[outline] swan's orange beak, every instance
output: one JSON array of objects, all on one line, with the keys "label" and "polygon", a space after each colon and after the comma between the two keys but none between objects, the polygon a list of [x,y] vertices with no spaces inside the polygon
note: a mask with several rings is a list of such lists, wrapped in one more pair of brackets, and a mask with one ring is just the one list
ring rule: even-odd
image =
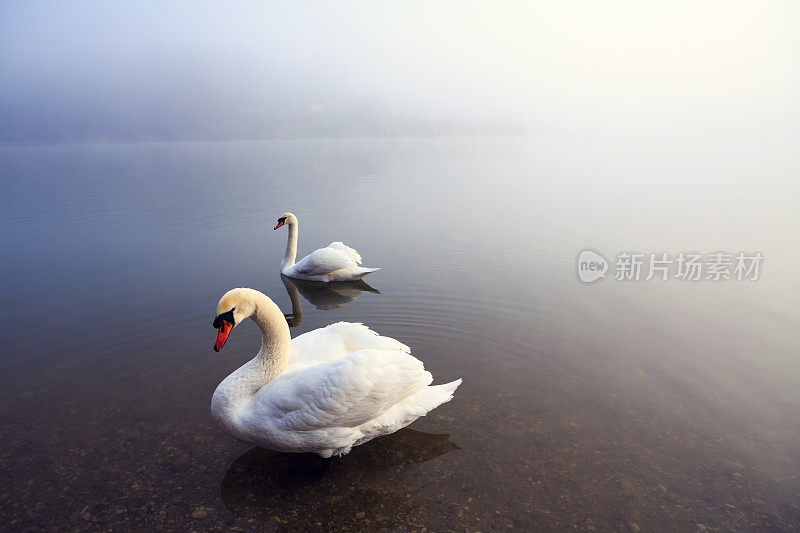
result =
[{"label": "swan's orange beak", "polygon": [[233,328],[233,324],[227,321],[222,320],[219,328],[218,329],[218,333],[216,341],[214,345],[214,349],[217,353],[223,348],[229,335]]},{"label": "swan's orange beak", "polygon": [[278,230],[277,229],[285,224],[285,221],[283,220],[279,220],[277,225],[274,228],[274,230]]}]

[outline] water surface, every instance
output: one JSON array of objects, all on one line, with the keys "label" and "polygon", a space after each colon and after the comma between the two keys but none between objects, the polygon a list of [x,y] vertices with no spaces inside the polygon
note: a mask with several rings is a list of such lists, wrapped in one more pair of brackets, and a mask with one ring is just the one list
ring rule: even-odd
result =
[{"label": "water surface", "polygon": [[[2,283],[0,318],[5,325],[0,406],[0,522],[10,529],[230,529],[385,528],[469,531],[503,529],[793,529],[800,520],[800,328],[796,205],[800,199],[796,143],[759,139],[662,139],[555,135],[522,139],[361,139],[0,147]],[[222,352],[214,354],[212,321],[219,296],[236,285],[257,288],[272,297],[290,317],[294,335],[340,320],[358,321],[408,344],[440,383],[464,378],[454,400],[395,435],[370,442],[326,466],[314,456],[276,454],[233,441],[214,426],[208,407],[215,385],[258,350],[258,329],[251,323],[237,329]],[[584,286],[576,277],[576,255],[587,247],[613,258],[618,252],[759,251],[766,257],[757,282],[603,281]],[[366,266],[383,268],[365,279],[367,286],[330,287],[289,283],[277,273],[287,234],[271,228],[287,209],[300,217],[300,254],[341,239],[361,252]]]}]

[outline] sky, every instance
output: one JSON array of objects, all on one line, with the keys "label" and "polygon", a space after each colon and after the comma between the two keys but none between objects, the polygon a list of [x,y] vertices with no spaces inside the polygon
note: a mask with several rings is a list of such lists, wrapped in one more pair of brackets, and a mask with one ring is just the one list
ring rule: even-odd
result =
[{"label": "sky", "polygon": [[[312,113],[334,132],[350,123],[368,126],[369,120],[400,132],[418,120],[427,123],[524,124],[527,132],[551,129],[604,130],[648,128],[725,131],[734,128],[796,133],[800,80],[800,3],[751,1],[589,2],[458,1],[350,2],[33,2],[4,0],[0,10],[0,139],[81,137],[192,136],[280,134],[283,129],[303,135],[302,119]],[[263,121],[272,121],[273,129],[263,130]]]}]

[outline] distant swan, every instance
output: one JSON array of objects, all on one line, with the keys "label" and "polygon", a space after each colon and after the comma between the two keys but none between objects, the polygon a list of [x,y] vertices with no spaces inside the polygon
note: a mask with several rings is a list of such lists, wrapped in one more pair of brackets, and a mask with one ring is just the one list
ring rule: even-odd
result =
[{"label": "distant swan", "polygon": [[358,266],[362,263],[361,257],[356,250],[345,245],[341,242],[333,242],[327,247],[316,250],[296,263],[298,232],[298,220],[294,214],[288,212],[279,217],[275,230],[286,224],[289,230],[286,250],[281,266],[281,272],[288,277],[307,280],[327,282],[334,281],[351,281],[360,279],[364,276],[379,269]]},{"label": "distant swan", "polygon": [[222,381],[214,393],[211,404],[212,416],[226,433],[237,439],[271,450],[285,452],[313,452],[325,458],[348,453],[353,447],[377,437],[395,432],[452,398],[462,379],[441,385],[429,386],[433,378],[420,361],[411,355],[408,347],[391,338],[380,336],[362,324],[341,322],[303,334],[292,340],[285,318],[275,303],[260,291],[240,287],[229,291],[219,301],[214,326],[219,330],[214,350],[221,350],[233,328],[250,316],[262,331],[262,346],[257,355]]}]

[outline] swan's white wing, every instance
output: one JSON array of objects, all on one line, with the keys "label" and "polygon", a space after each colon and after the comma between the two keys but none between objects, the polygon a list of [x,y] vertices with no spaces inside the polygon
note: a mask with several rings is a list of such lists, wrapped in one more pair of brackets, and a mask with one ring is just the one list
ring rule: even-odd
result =
[{"label": "swan's white wing", "polygon": [[326,360],[329,347],[335,353],[368,344],[376,347],[361,348],[335,359],[296,369],[270,382],[256,393],[254,400],[257,404],[255,411],[260,412],[272,420],[275,428],[284,431],[311,431],[341,428],[355,428],[377,417],[393,406],[431,383],[432,375],[424,369],[423,364],[408,352],[408,348],[393,339],[378,336],[365,327],[357,324],[340,323],[321,330],[329,346],[317,345],[324,339],[311,337],[306,340],[325,350]]},{"label": "swan's white wing", "polygon": [[327,247],[337,249],[349,255],[355,260],[357,264],[362,264],[362,259],[359,253],[354,249],[346,245],[342,242],[336,241],[338,242],[333,242]]},{"label": "swan's white wing", "polygon": [[361,323],[338,322],[303,334],[292,339],[290,362],[286,372],[292,372],[298,369],[339,359],[359,350],[369,349],[392,350],[410,353],[410,348],[395,339],[379,335]]},{"label": "swan's white wing", "polygon": [[295,272],[307,276],[315,276],[328,274],[335,271],[356,266],[358,266],[354,258],[350,255],[336,248],[327,247],[316,250],[302,259],[294,265]]},{"label": "swan's white wing", "polygon": [[281,431],[308,431],[343,428],[355,428],[377,417],[400,401],[430,384],[432,377],[423,367],[422,362],[402,351],[369,349],[359,351],[333,361],[305,368],[274,380],[257,392],[254,399],[258,406],[253,410],[266,414],[272,421],[273,427]]}]

